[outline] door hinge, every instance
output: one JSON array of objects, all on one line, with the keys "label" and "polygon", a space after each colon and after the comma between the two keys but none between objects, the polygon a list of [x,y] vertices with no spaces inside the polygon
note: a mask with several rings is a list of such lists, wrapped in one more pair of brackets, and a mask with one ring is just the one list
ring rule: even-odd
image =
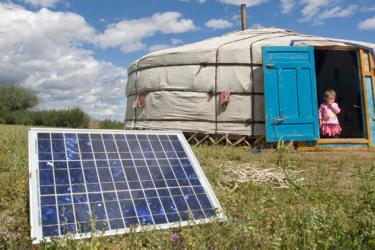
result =
[{"label": "door hinge", "polygon": [[278,118],[277,118],[273,120],[273,124],[277,125],[281,124],[284,120],[285,119],[280,117]]}]

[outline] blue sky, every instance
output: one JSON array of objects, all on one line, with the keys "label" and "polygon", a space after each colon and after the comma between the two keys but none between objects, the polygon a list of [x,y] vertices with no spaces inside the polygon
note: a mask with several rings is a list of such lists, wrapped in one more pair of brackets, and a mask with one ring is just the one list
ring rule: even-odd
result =
[{"label": "blue sky", "polygon": [[122,120],[124,116],[125,105],[124,88],[127,79],[126,68],[135,60],[150,51],[190,43],[240,29],[239,4],[243,2],[248,4],[248,27],[275,27],[286,28],[303,33],[332,37],[365,41],[375,43],[375,2],[371,0],[233,0],[140,0],[134,1],[104,0],[0,0],[0,32],[2,36],[0,43],[0,82],[13,82],[31,89],[41,98],[40,109],[79,106],[89,113],[92,118],[101,119],[108,118]]}]

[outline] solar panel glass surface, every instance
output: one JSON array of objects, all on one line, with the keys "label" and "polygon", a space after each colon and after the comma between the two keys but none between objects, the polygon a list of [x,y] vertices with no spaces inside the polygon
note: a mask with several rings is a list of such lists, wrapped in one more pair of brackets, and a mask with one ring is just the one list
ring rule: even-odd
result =
[{"label": "solar panel glass surface", "polygon": [[221,208],[204,174],[183,135],[178,132],[150,132],[90,130],[30,129],[29,133],[30,205],[32,236],[38,241],[68,234],[73,235],[77,238],[89,237],[93,231],[103,231],[106,236],[128,232],[131,226],[136,226],[140,230],[142,226],[153,226],[157,228],[166,228],[181,225],[187,225],[189,221],[194,220],[199,223],[208,222],[214,218],[223,219]]}]

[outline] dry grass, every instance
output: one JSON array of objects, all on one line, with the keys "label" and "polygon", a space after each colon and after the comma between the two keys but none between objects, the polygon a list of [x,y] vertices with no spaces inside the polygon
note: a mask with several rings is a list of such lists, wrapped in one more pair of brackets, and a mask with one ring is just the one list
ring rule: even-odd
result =
[{"label": "dry grass", "polygon": [[219,167],[219,171],[220,175],[218,184],[221,186],[231,186],[237,188],[241,184],[253,182],[253,183],[258,184],[269,185],[278,188],[289,188],[291,183],[290,184],[289,178],[293,178],[295,183],[302,183],[305,179],[302,177],[297,177],[303,171],[288,171],[288,173],[277,167],[276,165],[272,166],[268,166],[268,168],[262,168],[254,163],[244,163],[224,162]]}]

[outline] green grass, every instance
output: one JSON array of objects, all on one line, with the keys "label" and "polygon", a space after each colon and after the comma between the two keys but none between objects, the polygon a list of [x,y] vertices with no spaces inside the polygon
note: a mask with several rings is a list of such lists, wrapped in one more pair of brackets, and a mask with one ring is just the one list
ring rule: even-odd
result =
[{"label": "green grass", "polygon": [[[352,153],[298,153],[283,147],[278,150],[265,150],[260,154],[254,155],[241,148],[202,146],[194,150],[221,204],[228,219],[223,222],[166,230],[150,231],[111,237],[96,237],[91,239],[76,241],[65,239],[55,241],[49,244],[42,244],[39,248],[64,249],[80,248],[85,249],[208,249],[212,246],[216,249],[375,249],[375,174],[374,166],[375,154],[370,152]],[[27,127],[17,126],[0,126],[0,248],[32,248],[30,237],[28,196]],[[292,186],[288,189],[280,189],[267,184],[257,184],[249,182],[241,184],[223,184],[226,176],[221,167],[228,162],[235,164],[251,164],[261,168],[281,168],[287,173],[298,170],[299,176],[305,178],[303,183],[294,183],[292,176],[289,181]],[[175,231],[181,239],[175,244],[170,240]]]}]

